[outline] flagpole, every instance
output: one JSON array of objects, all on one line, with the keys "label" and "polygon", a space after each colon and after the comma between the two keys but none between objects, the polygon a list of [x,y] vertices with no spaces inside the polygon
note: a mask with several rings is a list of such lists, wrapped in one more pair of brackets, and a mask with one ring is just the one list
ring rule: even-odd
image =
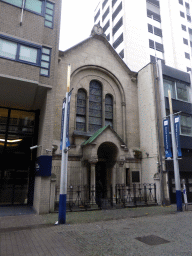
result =
[{"label": "flagpole", "polygon": [[173,116],[172,101],[171,96],[171,92],[169,89],[168,92],[169,103],[170,111],[170,115],[171,131],[172,145],[173,155],[173,159],[174,171],[175,181],[176,197],[177,207],[177,211],[182,211],[182,201],[181,186],[180,181],[179,166],[177,156],[177,150],[175,136],[174,125]]},{"label": "flagpole", "polygon": [[66,222],[66,213],[67,185],[67,173],[68,155],[68,151],[66,145],[66,139],[67,123],[67,119],[68,103],[69,97],[68,97],[70,86],[70,77],[71,67],[72,66],[68,65],[67,84],[66,101],[64,118],[63,131],[62,150],[61,172],[60,181],[60,189],[59,208],[59,214],[58,223],[61,224],[65,224]]}]

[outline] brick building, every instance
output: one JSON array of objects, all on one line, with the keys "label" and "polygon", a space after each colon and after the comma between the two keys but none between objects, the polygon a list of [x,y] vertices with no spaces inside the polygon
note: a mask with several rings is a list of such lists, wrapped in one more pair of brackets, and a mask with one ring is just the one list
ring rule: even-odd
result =
[{"label": "brick building", "polygon": [[[54,116],[53,107],[55,104],[55,86],[57,82],[58,50],[59,40],[61,0],[42,1],[36,0],[15,1],[11,0],[0,0],[0,86],[1,88],[0,101],[0,205],[11,204],[26,204],[33,205],[38,213],[49,212],[49,206],[50,182],[50,176],[35,176],[35,164],[36,156],[50,156],[52,151],[53,126]],[[30,150],[30,147],[38,145],[35,149]]]}]

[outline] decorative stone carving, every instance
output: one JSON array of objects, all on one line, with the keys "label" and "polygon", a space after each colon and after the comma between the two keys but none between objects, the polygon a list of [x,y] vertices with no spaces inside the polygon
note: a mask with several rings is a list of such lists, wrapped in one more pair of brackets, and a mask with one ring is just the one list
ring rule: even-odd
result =
[{"label": "decorative stone carving", "polygon": [[106,37],[103,31],[103,28],[97,24],[96,26],[95,24],[91,32],[91,36],[95,35],[95,34],[104,36],[105,37]]}]

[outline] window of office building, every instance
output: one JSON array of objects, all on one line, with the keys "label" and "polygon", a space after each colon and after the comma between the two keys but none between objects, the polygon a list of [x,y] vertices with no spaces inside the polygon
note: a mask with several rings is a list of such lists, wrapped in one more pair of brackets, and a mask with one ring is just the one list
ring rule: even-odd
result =
[{"label": "window of office building", "polygon": [[113,44],[114,49],[116,49],[123,41],[123,33],[122,33]]},{"label": "window of office building", "polygon": [[173,99],[181,100],[184,101],[189,102],[189,89],[188,85],[179,81],[173,81],[165,79],[163,80],[164,86],[164,93],[165,97],[168,97],[168,90],[172,91],[171,92],[171,95]]},{"label": "window of office building", "polygon": [[161,16],[158,14],[152,11],[147,9],[147,17],[151,18],[152,19],[161,23]]},{"label": "window of office building", "polygon": [[190,22],[191,22],[191,16],[189,15],[187,15],[187,21]]},{"label": "window of office building", "polygon": [[184,18],[185,18],[185,14],[184,13],[180,11],[180,16]]},{"label": "window of office building", "polygon": [[119,54],[122,59],[124,58],[124,48]]},{"label": "window of office building", "polygon": [[183,43],[187,45],[188,45],[188,40],[184,38],[183,39]]},{"label": "window of office building", "polygon": [[100,14],[100,8],[94,18],[94,23],[96,21]]},{"label": "window of office building", "polygon": [[15,61],[20,62],[31,65],[33,65],[41,67],[40,72],[41,75],[45,76],[49,76],[50,65],[51,55],[51,49],[47,48],[48,47],[43,47],[26,42],[11,38],[3,36],[1,37],[0,38],[0,57]]},{"label": "window of office building", "polygon": [[122,9],[122,1],[113,13],[112,16],[112,20],[114,20]]},{"label": "window of office building", "polygon": [[112,33],[113,31],[113,35],[115,35],[115,34],[123,24],[123,18],[121,17],[120,19],[113,28]]},{"label": "window of office building", "polygon": [[38,65],[40,52],[40,48],[32,47],[21,42],[14,42],[10,40],[2,38],[0,38],[0,57],[2,57],[13,60],[18,61],[19,61],[31,64]]},{"label": "window of office building", "polygon": [[41,15],[45,17],[45,26],[52,28],[53,26],[54,5],[53,3],[43,0],[5,0],[0,0],[0,1],[8,3],[21,8],[24,8],[24,10],[30,11],[37,14]]},{"label": "window of office building", "polygon": [[108,0],[104,0],[102,4],[102,8],[103,10],[106,4],[107,4]]},{"label": "window of office building", "polygon": [[114,6],[117,1],[118,0],[112,0],[112,8]]},{"label": "window of office building", "polygon": [[191,68],[187,67],[187,72],[191,71]]},{"label": "window of office building", "polygon": [[181,25],[183,31],[186,31],[186,26],[185,25]]},{"label": "window of office building", "polygon": [[190,54],[185,52],[185,57],[186,59],[190,59]]},{"label": "window of office building", "polygon": [[105,33],[105,31],[109,28],[110,24],[110,20],[109,19],[103,28],[103,32]]},{"label": "window of office building", "polygon": [[159,5],[159,1],[155,0],[147,0],[148,3],[153,5],[159,8],[160,6]]},{"label": "window of office building", "polygon": [[102,17],[102,20],[103,22],[109,13],[109,6],[105,12]]},{"label": "window of office building", "polygon": [[185,115],[181,114],[180,117],[180,124],[181,134],[183,135],[187,135],[192,136],[192,117],[190,116]]},{"label": "window of office building", "polygon": [[183,5],[183,0],[179,0],[179,4]]},{"label": "window of office building", "polygon": [[110,40],[110,32],[106,37],[109,42]]}]

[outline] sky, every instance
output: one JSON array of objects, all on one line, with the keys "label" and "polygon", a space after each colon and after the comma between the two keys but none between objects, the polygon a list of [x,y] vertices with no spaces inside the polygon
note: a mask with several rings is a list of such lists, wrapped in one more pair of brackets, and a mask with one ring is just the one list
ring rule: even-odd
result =
[{"label": "sky", "polygon": [[94,23],[94,11],[100,1],[101,0],[62,0],[61,24],[60,38],[60,42],[59,49],[63,51],[77,44],[90,36]]}]

